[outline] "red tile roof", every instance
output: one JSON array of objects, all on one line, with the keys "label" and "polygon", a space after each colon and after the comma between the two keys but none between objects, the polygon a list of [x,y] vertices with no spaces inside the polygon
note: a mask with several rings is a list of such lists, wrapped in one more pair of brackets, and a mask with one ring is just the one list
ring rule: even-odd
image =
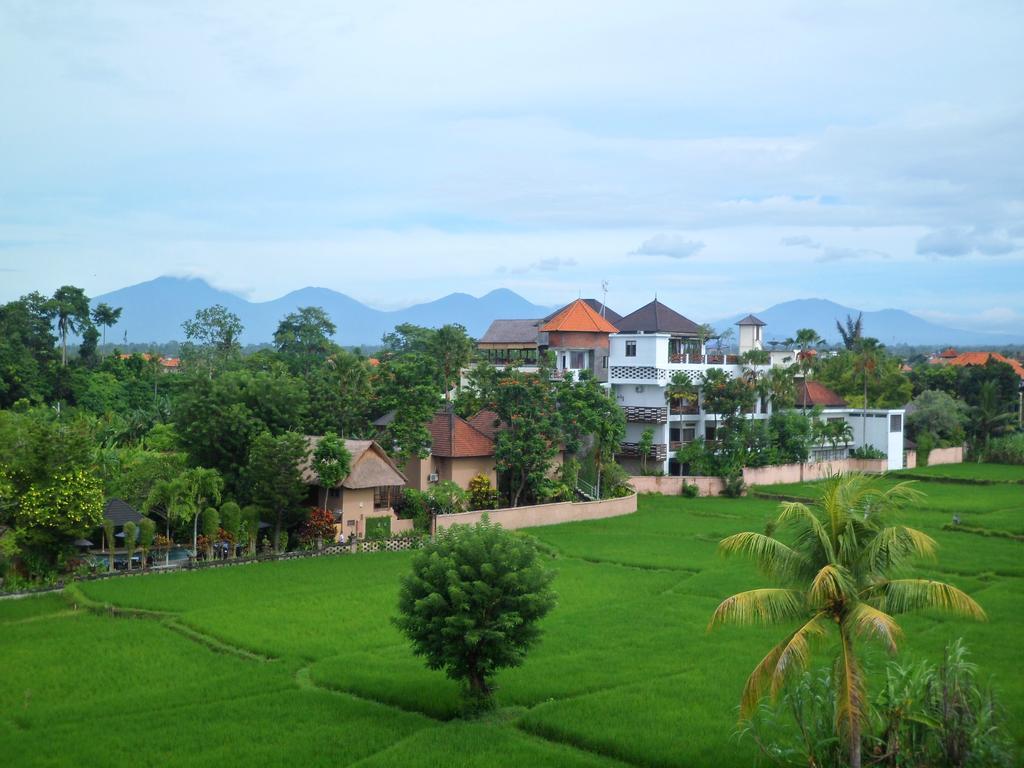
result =
[{"label": "red tile roof", "polygon": [[475,428],[493,441],[502,429],[498,415],[494,412],[486,409],[480,411],[468,419],[468,422]]},{"label": "red tile roof", "polygon": [[491,438],[469,422],[450,411],[444,410],[438,412],[427,426],[432,438],[432,447],[431,452],[434,456],[455,458],[464,457],[489,456],[494,455],[494,444]]},{"label": "red tile roof", "polygon": [[1019,361],[1009,358],[999,353],[998,352],[966,352],[958,355],[952,359],[948,360],[948,365],[961,366],[979,366],[987,364],[990,359],[1010,365],[1020,378],[1024,379],[1024,366]]},{"label": "red tile roof", "polygon": [[837,393],[817,381],[805,381],[797,391],[796,404],[800,406],[805,405],[823,407],[847,407],[848,403]]},{"label": "red tile roof", "polygon": [[578,298],[541,327],[540,332],[546,332],[559,331],[566,332],[617,333],[618,329],[599,314],[584,300]]}]

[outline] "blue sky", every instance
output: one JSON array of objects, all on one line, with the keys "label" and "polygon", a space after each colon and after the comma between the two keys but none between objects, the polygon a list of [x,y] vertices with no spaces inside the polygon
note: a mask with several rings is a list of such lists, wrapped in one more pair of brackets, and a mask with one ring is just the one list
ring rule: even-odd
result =
[{"label": "blue sky", "polygon": [[253,299],[269,299],[305,285],[325,285],[382,308],[410,304],[458,290],[477,295],[503,285],[551,306],[610,283],[609,304],[625,312],[657,295],[691,317],[705,320],[812,295],[871,310],[893,305],[954,326],[1019,332],[1024,321],[1024,5],[1018,2],[445,2],[341,3],[329,0],[146,3],[109,1],[54,3],[17,2],[0,5],[0,280],[0,301],[74,282],[94,295],[163,274],[196,275]]}]

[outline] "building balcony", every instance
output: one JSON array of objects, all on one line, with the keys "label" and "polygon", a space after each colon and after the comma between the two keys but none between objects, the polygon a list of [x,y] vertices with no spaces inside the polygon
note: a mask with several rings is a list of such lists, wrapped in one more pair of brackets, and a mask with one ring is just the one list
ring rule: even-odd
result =
[{"label": "building balcony", "polygon": [[662,424],[668,422],[668,408],[656,406],[624,406],[623,409],[627,422],[634,423],[645,423]]},{"label": "building balcony", "polygon": [[680,353],[670,355],[669,361],[674,364],[707,365],[739,365],[739,356],[720,353],[709,354],[691,353]]},{"label": "building balcony", "polygon": [[681,401],[683,402],[673,402],[670,407],[670,415],[699,415],[700,409],[697,402]]},{"label": "building balcony", "polygon": [[[639,443],[633,442],[621,442],[618,454],[620,457],[629,458],[642,458]],[[666,444],[662,443],[656,443],[651,446],[646,458],[650,460],[663,461],[667,459],[668,453]]]}]

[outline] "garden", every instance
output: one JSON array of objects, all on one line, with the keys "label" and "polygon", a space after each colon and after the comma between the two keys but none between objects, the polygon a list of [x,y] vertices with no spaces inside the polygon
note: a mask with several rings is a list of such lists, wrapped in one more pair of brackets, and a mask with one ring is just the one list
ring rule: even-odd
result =
[{"label": "garden", "polygon": [[[756,488],[745,499],[642,496],[636,515],[534,529],[545,565],[555,572],[556,605],[541,622],[542,637],[521,666],[496,674],[496,709],[472,720],[460,718],[460,686],[414,656],[396,625],[400,577],[410,572],[411,552],[318,558],[76,584],[57,595],[0,602],[0,648],[6,672],[0,678],[0,751],[16,765],[91,764],[199,764],[301,762],[310,765],[567,765],[750,766],[762,759],[756,742],[738,733],[738,705],[746,677],[783,634],[778,627],[707,627],[716,607],[731,594],[767,585],[754,565],[718,554],[721,540],[742,531],[762,531],[777,515],[781,498],[813,498],[820,485]],[[978,622],[927,611],[898,617],[904,632],[895,661],[905,666],[940,663],[948,646],[961,638],[980,684],[990,686],[1001,705],[1011,750],[1024,744],[1024,692],[1018,639],[1024,630],[1024,567],[1019,540],[985,532],[1024,532],[1024,494],[1017,483],[1019,468],[966,465],[930,468],[915,485],[925,496],[902,515],[905,522],[936,539],[938,560],[911,565],[908,575],[939,579],[962,589],[984,608],[988,621]],[[881,648],[863,644],[868,696],[880,707],[891,659]],[[815,671],[832,656],[827,642],[813,658]],[[892,475],[881,482],[888,488],[902,479]]]}]

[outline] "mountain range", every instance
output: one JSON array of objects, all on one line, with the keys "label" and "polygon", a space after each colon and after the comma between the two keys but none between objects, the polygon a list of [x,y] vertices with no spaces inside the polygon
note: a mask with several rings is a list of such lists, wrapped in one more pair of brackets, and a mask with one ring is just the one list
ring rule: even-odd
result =
[{"label": "mountain range", "polygon": [[[480,337],[494,319],[539,318],[550,314],[553,308],[534,304],[508,289],[496,289],[480,297],[455,292],[437,300],[391,311],[377,310],[341,293],[325,288],[307,287],[267,302],[251,302],[230,292],[216,289],[200,278],[162,277],[95,297],[92,304],[103,302],[123,309],[119,323],[108,330],[107,339],[115,343],[126,337],[129,342],[163,342],[183,339],[182,322],[193,317],[197,310],[219,303],[238,316],[244,325],[243,344],[269,343],[281,318],[303,306],[323,306],[339,329],[334,339],[342,345],[374,345],[398,324],[406,322],[431,327],[460,322],[473,337]],[[901,343],[928,345],[997,345],[1020,342],[1021,338],[947,328],[931,323],[902,310],[890,309],[864,313],[864,335],[877,337],[886,344]],[[797,328],[814,328],[829,342],[839,341],[835,323],[849,315],[856,317],[859,310],[821,299],[801,299],[782,303],[754,313],[767,324],[765,340],[781,340],[795,335]],[[742,314],[712,323],[719,331],[734,324]],[[616,307],[624,315],[634,307]]]},{"label": "mountain range", "polygon": [[[876,338],[886,345],[900,344],[923,345],[969,345],[994,346],[1021,342],[1022,338],[1000,333],[988,333],[949,328],[930,322],[898,308],[863,312],[863,335]],[[766,323],[765,341],[781,341],[795,336],[798,329],[813,328],[829,343],[838,343],[841,338],[835,323],[844,322],[848,316],[855,319],[861,311],[822,298],[786,301],[753,314]],[[717,330],[721,331],[735,323],[746,314],[739,314],[713,323]]]},{"label": "mountain range", "polygon": [[129,342],[162,342],[183,339],[182,322],[192,318],[197,310],[217,304],[222,305],[239,317],[244,327],[242,344],[270,343],[281,318],[301,307],[318,306],[325,309],[337,327],[335,342],[344,345],[375,345],[399,323],[412,323],[423,326],[435,327],[449,323],[461,323],[472,337],[481,337],[493,319],[545,317],[552,308],[532,304],[511,290],[496,289],[478,298],[464,293],[453,293],[437,300],[392,311],[374,309],[344,294],[326,288],[306,287],[267,302],[250,302],[232,293],[214,288],[200,278],[161,277],[156,279],[114,291],[94,298],[93,305],[102,302],[123,309],[119,322],[107,330],[108,341],[120,341],[126,333]]}]

